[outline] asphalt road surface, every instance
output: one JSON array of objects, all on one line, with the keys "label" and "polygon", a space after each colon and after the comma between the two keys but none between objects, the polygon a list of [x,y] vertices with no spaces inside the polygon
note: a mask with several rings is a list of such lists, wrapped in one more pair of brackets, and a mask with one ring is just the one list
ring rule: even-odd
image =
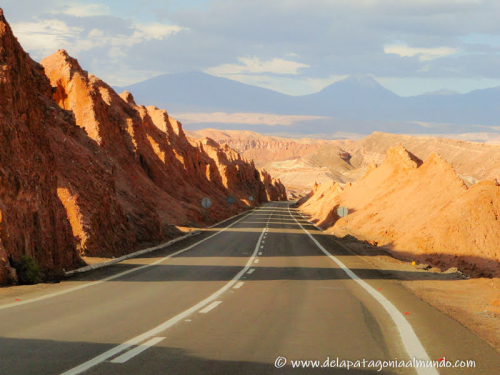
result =
[{"label": "asphalt road surface", "polygon": [[[256,210],[165,249],[59,283],[38,288],[18,298],[0,298],[0,375],[75,374],[310,374],[467,374],[496,375],[500,374],[500,354],[469,330],[405,290],[399,283],[348,252],[305,220],[286,202],[272,202]],[[419,368],[367,367],[385,361],[407,362],[413,358],[454,365],[457,360],[475,360],[475,368]],[[365,366],[350,369],[333,367],[358,361],[365,361]],[[321,367],[312,369],[314,362],[307,362],[300,368],[294,366],[296,360],[317,361]]]}]

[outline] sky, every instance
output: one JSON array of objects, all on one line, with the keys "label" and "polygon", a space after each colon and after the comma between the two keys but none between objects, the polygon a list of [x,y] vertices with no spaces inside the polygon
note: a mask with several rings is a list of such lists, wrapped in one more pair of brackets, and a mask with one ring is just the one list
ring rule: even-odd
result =
[{"label": "sky", "polygon": [[207,0],[112,0],[106,1],[36,0],[3,0],[1,6],[15,34],[27,52],[38,61],[62,48],[79,60],[82,67],[114,86],[124,86],[162,74],[192,71],[201,71],[293,95],[301,95],[317,92],[329,84],[353,74],[368,74],[389,89],[404,97],[443,89],[466,92],[476,89],[500,86],[500,1],[496,0]]}]

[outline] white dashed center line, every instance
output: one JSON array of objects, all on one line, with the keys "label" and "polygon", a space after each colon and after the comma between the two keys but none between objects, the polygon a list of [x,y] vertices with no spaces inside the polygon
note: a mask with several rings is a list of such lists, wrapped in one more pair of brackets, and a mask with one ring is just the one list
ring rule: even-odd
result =
[{"label": "white dashed center line", "polygon": [[232,288],[237,289],[238,289],[245,283],[243,282],[239,282]]},{"label": "white dashed center line", "polygon": [[201,313],[207,313],[216,307],[223,302],[221,301],[215,301],[213,302],[198,312]]},{"label": "white dashed center line", "polygon": [[[252,274],[256,269],[248,269],[255,258],[263,237],[266,233],[264,228],[253,252],[245,267],[231,280],[221,288],[195,305],[182,312],[159,325],[135,337],[130,339],[91,359],[75,367],[68,370],[60,375],[78,375],[112,358],[120,353],[124,353],[110,362],[116,363],[123,363],[164,339],[165,338],[154,336],[168,329],[182,320],[189,321],[186,318],[197,311],[200,313],[207,313],[223,302],[221,301],[213,301],[232,287],[238,289],[243,283],[237,279],[246,279],[245,272]],[[188,247],[150,264],[140,267],[136,269],[127,271],[102,280],[102,282],[116,278],[137,270],[156,265],[184,252],[196,246],[225,231],[232,226],[253,214],[251,213],[234,222],[216,233]],[[269,222],[276,208],[275,208],[268,218]],[[0,306],[0,309],[10,307],[10,305]],[[81,289],[81,287],[77,287],[71,290]],[[56,296],[53,294],[43,298]],[[91,282],[84,285],[93,285]],[[67,293],[62,292],[56,295]],[[145,340],[150,340],[140,344]],[[39,299],[31,299],[34,301]],[[133,349],[127,350],[132,347]]]},{"label": "white dashed center line", "polygon": [[113,363],[124,363],[151,347],[155,345],[161,341],[165,339],[165,337],[155,337],[150,340],[142,344],[127,352],[111,361]]}]

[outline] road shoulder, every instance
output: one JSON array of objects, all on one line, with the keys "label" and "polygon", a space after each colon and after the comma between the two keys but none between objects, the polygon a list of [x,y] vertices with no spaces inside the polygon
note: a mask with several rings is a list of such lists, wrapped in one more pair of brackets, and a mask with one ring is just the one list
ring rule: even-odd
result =
[{"label": "road shoulder", "polygon": [[500,352],[500,278],[468,278],[455,269],[451,269],[444,272],[436,268],[423,264],[408,262],[396,259],[383,249],[363,242],[351,237],[337,239],[337,241],[368,263],[390,277],[400,282],[402,286],[424,301],[451,317],[475,333]]}]

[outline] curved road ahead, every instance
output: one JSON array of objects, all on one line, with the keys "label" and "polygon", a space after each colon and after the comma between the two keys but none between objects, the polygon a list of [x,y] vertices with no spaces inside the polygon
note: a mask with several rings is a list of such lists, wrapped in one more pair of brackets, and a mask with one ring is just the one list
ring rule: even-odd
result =
[{"label": "curved road ahead", "polygon": [[[343,249],[330,237],[317,230],[285,202],[272,202],[258,209],[162,250],[55,284],[37,288],[15,301],[11,298],[0,298],[0,375],[99,374],[315,374],[469,374],[496,375],[500,373],[500,354],[466,328],[408,292],[400,284]],[[444,357],[453,364],[457,360],[476,360],[476,368],[385,368],[379,372],[377,368],[340,369],[336,368],[293,368],[292,360],[318,360],[322,366],[326,361],[387,360],[408,361],[413,357],[438,361]]]}]

